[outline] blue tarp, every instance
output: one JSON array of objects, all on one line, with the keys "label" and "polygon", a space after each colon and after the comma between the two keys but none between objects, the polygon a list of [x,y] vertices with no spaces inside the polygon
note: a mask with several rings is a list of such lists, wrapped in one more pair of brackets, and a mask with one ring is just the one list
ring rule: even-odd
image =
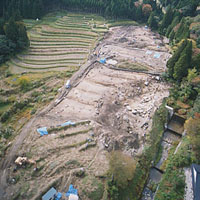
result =
[{"label": "blue tarp", "polygon": [[42,196],[42,200],[49,200],[55,197],[57,192],[55,189],[55,188],[52,187],[46,194]]},{"label": "blue tarp", "polygon": [[73,187],[74,186],[70,184],[69,189],[66,194],[66,197],[69,197],[70,194],[73,194],[78,195],[78,190]]},{"label": "blue tarp", "polygon": [[41,136],[45,135],[48,135],[48,132],[46,127],[42,127],[42,128],[37,129],[37,131]]},{"label": "blue tarp", "polygon": [[71,125],[75,125],[75,122],[68,121],[60,125],[63,126],[61,127]]},{"label": "blue tarp", "polygon": [[58,192],[56,197],[55,200],[60,200],[62,197],[62,193]]},{"label": "blue tarp", "polygon": [[160,54],[159,53],[155,53],[154,56],[154,58],[160,58]]},{"label": "blue tarp", "polygon": [[105,64],[106,63],[106,59],[100,59],[100,63]]}]

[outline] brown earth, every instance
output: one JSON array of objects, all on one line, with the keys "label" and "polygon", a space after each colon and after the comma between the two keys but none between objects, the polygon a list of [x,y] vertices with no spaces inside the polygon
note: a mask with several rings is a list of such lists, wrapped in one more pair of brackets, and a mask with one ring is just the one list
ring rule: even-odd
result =
[{"label": "brown earth", "polygon": [[[5,193],[4,199],[12,199],[18,190],[23,195],[23,199],[35,199],[47,190],[54,182],[58,191],[62,192],[66,192],[69,184],[74,184],[78,189],[80,197],[85,200],[89,199],[87,193],[92,191],[94,181],[99,182],[100,178],[105,177],[109,166],[107,156],[108,152],[119,149],[133,157],[140,155],[144,147],[145,141],[151,127],[152,117],[156,109],[161,103],[164,97],[168,96],[168,90],[169,86],[158,77],[144,73],[129,72],[121,71],[109,68],[109,65],[104,65],[94,61],[99,58],[93,56],[92,60],[88,61],[88,64],[81,67],[80,69],[71,79],[72,88],[68,90],[63,86],[60,96],[60,100],[56,100],[59,104],[52,102],[42,113],[35,116],[23,127],[21,133],[8,151],[5,159],[2,163],[1,168],[0,197]],[[109,57],[114,55],[116,60],[120,62],[127,59],[131,62],[137,61],[138,63],[150,65],[153,72],[161,72],[165,70],[166,61],[170,56],[167,51],[159,36],[142,27],[122,27],[112,28],[111,31],[95,51],[98,57]],[[40,137],[36,130],[37,128],[46,126],[48,128],[62,124],[69,120],[77,123],[84,122],[74,127],[73,126],[65,130],[58,131],[54,131],[47,135]],[[39,170],[35,172],[32,167],[21,168],[13,173],[15,157],[24,155],[36,161]],[[148,49],[155,53],[159,51],[161,55],[159,59],[155,59],[150,55],[145,53]],[[83,178],[78,175],[80,168],[84,168],[86,176]],[[133,37],[137,41],[133,44],[129,44]],[[118,40],[123,37],[127,39]],[[157,49],[157,45],[162,46]]]}]

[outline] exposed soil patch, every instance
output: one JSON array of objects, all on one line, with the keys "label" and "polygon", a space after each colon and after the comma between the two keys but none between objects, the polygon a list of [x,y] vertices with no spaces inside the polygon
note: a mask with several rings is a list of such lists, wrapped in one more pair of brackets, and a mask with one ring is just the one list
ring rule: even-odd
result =
[{"label": "exposed soil patch", "polygon": [[[83,190],[87,185],[89,192],[94,183],[98,183],[100,177],[105,177],[108,167],[107,153],[114,149],[121,150],[134,157],[142,152],[145,143],[145,139],[151,127],[152,116],[157,107],[160,105],[164,97],[168,96],[168,86],[158,78],[144,73],[127,72],[110,69],[105,65],[96,62],[91,65],[91,70],[83,76],[80,71],[80,78],[77,73],[73,76],[79,77],[80,83],[73,87],[61,102],[48,112],[43,115],[38,115],[25,126],[22,131],[22,140],[18,139],[20,144],[16,143],[16,147],[15,152],[11,152],[2,166],[2,170],[8,171],[8,176],[2,176],[1,181],[5,186],[4,191],[6,195],[5,199],[10,199],[15,195],[8,191],[20,191],[26,200],[26,195],[31,199],[35,199],[42,190],[43,187],[52,184],[52,180],[56,180],[57,191],[66,192],[68,185],[73,183],[79,190],[80,197],[85,200],[90,199]],[[144,64],[146,49],[156,46],[150,37],[153,33],[141,27],[130,27],[113,28],[110,34],[98,49],[101,55],[111,56],[114,51],[118,52],[116,60],[127,60],[134,62],[135,57],[140,63]],[[41,137],[36,131],[38,127],[45,127],[49,128],[57,126],[69,120],[76,122],[89,120],[89,122],[73,126],[65,130],[53,131],[49,134]],[[12,162],[18,155],[24,155],[36,161],[38,170],[34,172],[33,165],[24,169],[20,168],[17,172],[13,172],[14,166]],[[151,61],[154,71],[164,71],[165,67],[165,60],[169,56],[164,46],[160,59]],[[129,44],[134,36],[143,33],[140,40],[143,38],[145,47],[141,49],[135,49],[135,44]],[[80,168],[84,168],[86,174],[85,178],[80,177],[77,172]],[[27,191],[21,183],[28,185]],[[156,65],[156,62],[160,63],[159,69]],[[13,177],[17,182],[12,184]],[[128,44],[131,49],[126,49]],[[95,60],[95,56],[91,61],[91,63]],[[19,180],[15,177],[20,177]],[[7,177],[8,182],[5,181]]]},{"label": "exposed soil patch", "polygon": [[116,27],[112,28],[104,41],[101,49],[99,52],[101,57],[113,57],[117,60],[119,64],[125,61],[130,63],[138,63],[142,64],[147,67],[150,71],[157,72],[161,72],[165,71],[166,67],[166,63],[170,56],[164,42],[163,38],[159,34],[151,32],[150,29],[146,29],[145,27],[128,26],[126,27]]}]

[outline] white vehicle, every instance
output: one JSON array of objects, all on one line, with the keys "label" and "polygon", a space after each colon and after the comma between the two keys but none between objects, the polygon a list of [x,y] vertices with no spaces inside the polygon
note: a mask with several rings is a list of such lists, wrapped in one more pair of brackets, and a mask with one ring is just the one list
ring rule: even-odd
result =
[{"label": "white vehicle", "polygon": [[71,87],[70,82],[70,80],[68,80],[65,86],[67,90],[68,89]]}]

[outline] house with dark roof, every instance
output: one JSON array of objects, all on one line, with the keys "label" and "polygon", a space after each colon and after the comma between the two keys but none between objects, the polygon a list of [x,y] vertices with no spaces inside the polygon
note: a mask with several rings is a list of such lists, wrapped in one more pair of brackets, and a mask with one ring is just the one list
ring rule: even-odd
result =
[{"label": "house with dark roof", "polygon": [[193,190],[194,200],[200,200],[200,165],[194,164],[191,165],[192,177],[192,182]]}]

